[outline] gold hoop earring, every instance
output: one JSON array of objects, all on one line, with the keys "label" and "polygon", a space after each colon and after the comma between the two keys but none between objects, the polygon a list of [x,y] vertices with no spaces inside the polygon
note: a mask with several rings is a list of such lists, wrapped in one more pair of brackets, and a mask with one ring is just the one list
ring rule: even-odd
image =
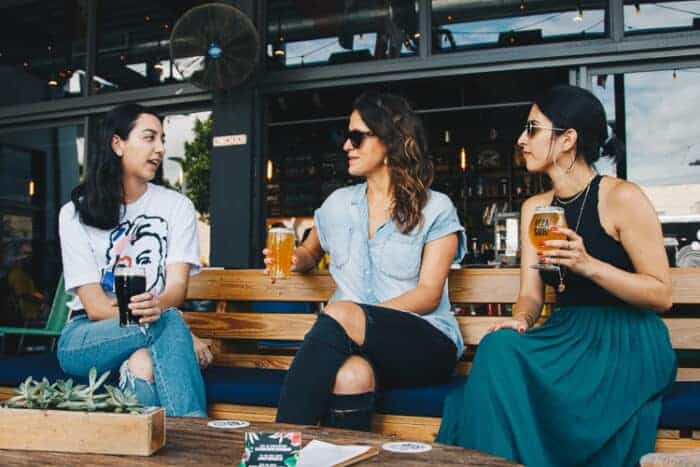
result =
[{"label": "gold hoop earring", "polygon": [[383,163],[384,161],[384,165],[387,166],[388,164],[388,159],[389,158],[385,157]]}]

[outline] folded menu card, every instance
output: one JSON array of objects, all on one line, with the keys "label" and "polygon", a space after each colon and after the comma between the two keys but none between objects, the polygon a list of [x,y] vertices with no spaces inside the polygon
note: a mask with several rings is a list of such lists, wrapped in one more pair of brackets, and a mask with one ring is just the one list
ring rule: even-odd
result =
[{"label": "folded menu card", "polygon": [[299,461],[296,467],[340,467],[349,466],[366,459],[376,456],[379,452],[378,448],[361,445],[337,445],[317,440],[312,440],[299,452]]}]

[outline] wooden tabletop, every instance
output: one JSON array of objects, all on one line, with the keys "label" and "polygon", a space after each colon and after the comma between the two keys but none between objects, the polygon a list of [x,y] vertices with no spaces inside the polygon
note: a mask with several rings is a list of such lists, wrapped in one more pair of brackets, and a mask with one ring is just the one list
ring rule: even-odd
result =
[{"label": "wooden tabletop", "polygon": [[[125,466],[129,465],[142,466],[159,465],[237,466],[242,458],[244,431],[302,431],[302,446],[314,439],[340,444],[362,444],[380,447],[383,443],[394,439],[376,434],[316,427],[305,427],[268,423],[254,423],[249,427],[239,430],[227,430],[208,428],[206,419],[168,417],[166,424],[166,445],[151,457],[123,456],[27,451],[0,450],[0,465],[34,466],[38,465]],[[366,466],[400,466],[405,467],[437,465],[444,466],[512,466],[516,464],[494,456],[450,446],[434,444],[431,452],[416,454],[399,454],[381,450],[379,455],[356,465]]]}]

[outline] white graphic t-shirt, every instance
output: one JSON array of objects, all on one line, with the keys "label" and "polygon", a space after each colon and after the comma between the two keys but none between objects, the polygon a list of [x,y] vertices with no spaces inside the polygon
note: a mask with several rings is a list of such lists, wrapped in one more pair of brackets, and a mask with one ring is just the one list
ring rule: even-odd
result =
[{"label": "white graphic t-shirt", "polygon": [[98,282],[109,296],[113,296],[115,268],[137,265],[146,269],[147,290],[156,295],[164,290],[166,278],[166,266],[176,263],[190,263],[190,276],[200,271],[199,246],[197,231],[196,212],[192,203],[188,198],[175,191],[150,183],[146,192],[135,202],[128,204],[119,224],[112,229],[104,230],[82,224],[72,202],[65,204],[59,213],[59,229],[66,291],[74,296],[68,305],[71,310],[84,309],[76,292],[77,287]]}]

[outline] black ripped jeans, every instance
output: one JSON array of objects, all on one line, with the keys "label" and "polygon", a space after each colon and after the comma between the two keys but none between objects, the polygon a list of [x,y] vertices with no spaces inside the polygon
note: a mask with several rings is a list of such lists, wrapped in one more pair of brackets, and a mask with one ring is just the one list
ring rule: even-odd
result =
[{"label": "black ripped jeans", "polygon": [[328,315],[321,314],[307,335],[288,372],[281,393],[277,415],[277,422],[311,425],[319,424],[342,428],[369,430],[374,406],[374,393],[345,396],[334,396],[332,392],[337,372],[346,360],[353,355],[358,355],[366,359],[373,368],[378,389],[423,386],[447,382],[455,367],[457,350],[455,344],[444,334],[424,319],[412,314],[372,305],[358,304],[364,311],[366,320],[365,341],[362,346],[355,345],[340,324]]}]

